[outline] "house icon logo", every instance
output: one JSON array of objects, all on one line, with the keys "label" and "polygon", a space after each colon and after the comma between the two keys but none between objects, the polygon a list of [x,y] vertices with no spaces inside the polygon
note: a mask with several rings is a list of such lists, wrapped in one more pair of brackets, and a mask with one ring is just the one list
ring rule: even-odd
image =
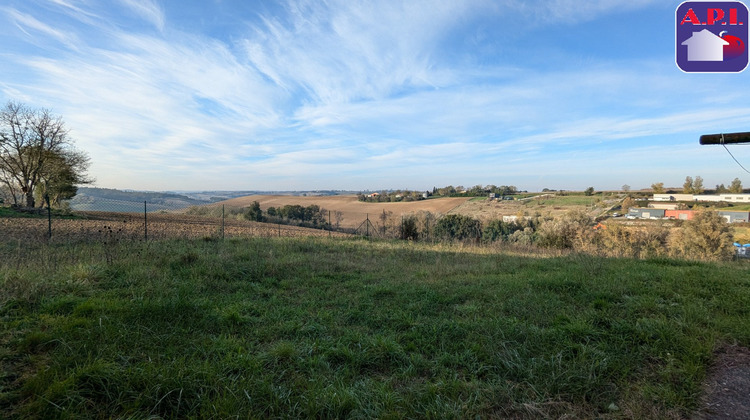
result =
[{"label": "house icon logo", "polygon": [[676,13],[676,64],[683,72],[741,72],[748,66],[748,28],[750,24],[747,7],[741,2],[737,1],[718,2],[714,1],[687,1],[678,6]]},{"label": "house icon logo", "polygon": [[724,61],[723,47],[730,43],[706,29],[699,32],[694,32],[692,36],[680,44],[687,46],[687,61]]}]

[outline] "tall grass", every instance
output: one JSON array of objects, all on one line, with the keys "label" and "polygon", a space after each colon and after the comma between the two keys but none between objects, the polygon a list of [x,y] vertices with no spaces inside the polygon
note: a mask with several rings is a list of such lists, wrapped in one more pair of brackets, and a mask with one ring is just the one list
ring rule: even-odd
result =
[{"label": "tall grass", "polygon": [[746,265],[710,264],[667,260],[606,259],[576,254],[552,257],[511,254],[497,249],[349,240],[279,238],[230,240],[181,240],[142,243],[84,244],[73,249],[49,247],[36,249],[26,257],[13,244],[4,244],[6,253],[20,252],[12,265],[0,261],[0,417],[15,418],[349,417],[374,418],[561,417],[685,417],[695,410],[702,380],[715,348],[729,341],[750,345],[750,289]]}]

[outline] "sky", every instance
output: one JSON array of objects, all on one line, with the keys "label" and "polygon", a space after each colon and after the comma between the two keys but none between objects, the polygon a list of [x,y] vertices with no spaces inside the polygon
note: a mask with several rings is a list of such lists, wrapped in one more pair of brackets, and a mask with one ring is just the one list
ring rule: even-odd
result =
[{"label": "sky", "polygon": [[[700,134],[750,131],[750,69],[742,73],[684,73],[675,64],[675,11],[681,1],[649,0],[308,0],[3,0],[0,9],[0,105],[12,100],[62,116],[76,146],[91,157],[90,175],[98,187],[145,190],[369,190],[392,189],[430,190],[436,186],[513,185],[523,190],[643,188],[657,182],[680,187],[687,176],[701,176],[707,188],[739,178],[750,188],[750,177],[721,146],[699,146]],[[736,159],[750,169],[750,146],[729,146]]]}]

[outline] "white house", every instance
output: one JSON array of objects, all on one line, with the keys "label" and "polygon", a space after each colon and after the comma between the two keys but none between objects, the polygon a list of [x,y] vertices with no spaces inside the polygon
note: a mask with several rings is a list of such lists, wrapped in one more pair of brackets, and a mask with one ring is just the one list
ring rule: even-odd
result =
[{"label": "white house", "polygon": [[692,36],[680,44],[688,47],[687,61],[723,61],[723,47],[731,44],[713,33],[706,28],[699,32],[693,32]]},{"label": "white house", "polygon": [[730,194],[708,195],[678,194],[654,194],[652,200],[655,201],[689,201],[712,202],[750,203],[750,194]]},{"label": "white house", "polygon": [[655,201],[694,201],[694,197],[693,194],[654,194],[652,200]]}]

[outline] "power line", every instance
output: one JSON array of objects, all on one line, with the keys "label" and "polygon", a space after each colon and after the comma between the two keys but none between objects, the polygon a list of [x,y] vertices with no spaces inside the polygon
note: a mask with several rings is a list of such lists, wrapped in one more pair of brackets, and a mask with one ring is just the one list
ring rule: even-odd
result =
[{"label": "power line", "polygon": [[734,156],[729,150],[726,145],[722,143],[722,145],[736,163],[746,172],[750,174],[750,171],[743,166]]}]

